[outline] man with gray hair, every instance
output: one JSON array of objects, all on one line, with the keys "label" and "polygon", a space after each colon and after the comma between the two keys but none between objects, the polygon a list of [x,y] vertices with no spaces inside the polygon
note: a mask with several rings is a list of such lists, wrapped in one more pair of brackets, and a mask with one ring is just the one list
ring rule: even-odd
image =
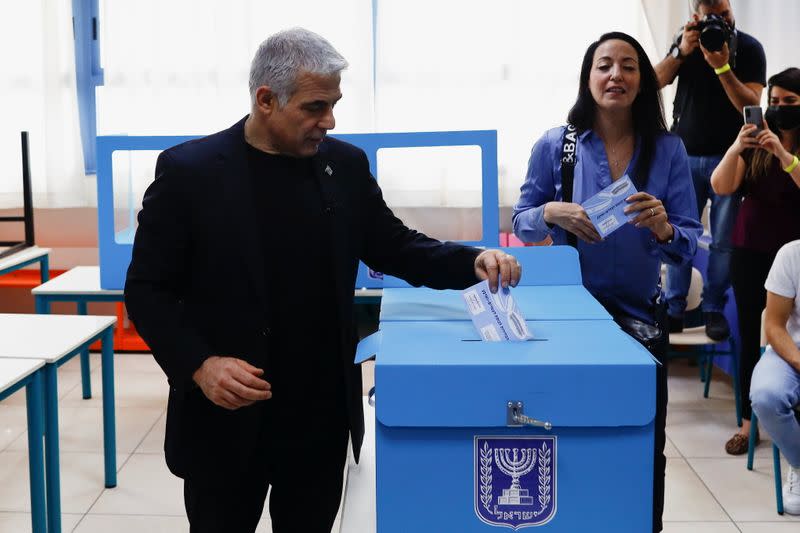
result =
[{"label": "man with gray hair", "polygon": [[[737,212],[739,199],[735,196],[716,196],[710,186],[710,176],[743,125],[742,108],[748,105],[758,105],[766,82],[766,60],[762,46],[755,38],[737,29],[729,0],[692,0],[693,16],[677,35],[665,59],[655,66],[660,86],[665,87],[678,78],[678,86],[674,102],[672,131],[682,138],[689,156],[698,206],[698,216],[702,215],[707,201],[711,199],[710,222],[712,239],[704,288],[702,306],[707,335],[713,340],[724,340],[731,331],[723,313],[726,302],[726,292],[730,286],[731,235]],[[681,267],[668,267],[666,294],[671,332],[681,331],[691,275],[691,265]]]},{"label": "man with gray hair", "polygon": [[386,205],[362,150],[326,136],[335,125],[333,109],[340,98],[340,73],[348,64],[325,39],[299,27],[270,36],[258,49],[250,73],[251,114],[227,130],[168,149],[159,155],[155,180],[145,194],[125,288],[125,300],[133,322],[167,376],[170,387],[165,445],[168,468],[184,480],[184,499],[192,533],[253,533],[260,519],[268,490],[273,533],[330,531],[339,506],[349,434],[357,459],[364,432],[361,371],[353,362],[357,337],[352,323],[354,286],[359,258],[375,270],[402,277],[414,285],[458,289],[487,278],[492,288],[517,284],[521,266],[508,254],[437,241],[406,227]]}]

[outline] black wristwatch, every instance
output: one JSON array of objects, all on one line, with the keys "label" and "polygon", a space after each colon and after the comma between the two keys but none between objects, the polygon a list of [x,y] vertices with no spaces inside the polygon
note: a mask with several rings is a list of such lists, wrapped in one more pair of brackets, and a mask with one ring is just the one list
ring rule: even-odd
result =
[{"label": "black wristwatch", "polygon": [[668,54],[672,57],[677,60],[682,60],[687,57],[681,53],[679,45],[677,43],[673,43],[670,48]]}]

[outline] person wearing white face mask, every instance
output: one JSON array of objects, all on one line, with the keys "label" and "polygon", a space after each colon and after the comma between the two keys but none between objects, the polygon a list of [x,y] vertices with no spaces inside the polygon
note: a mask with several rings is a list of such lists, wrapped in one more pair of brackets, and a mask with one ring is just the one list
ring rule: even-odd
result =
[{"label": "person wearing white face mask", "polygon": [[764,283],[779,249],[786,243],[800,238],[800,167],[797,155],[800,150],[800,69],[789,68],[771,77],[768,82],[768,107],[762,129],[750,123],[744,126],[712,175],[711,182],[715,192],[720,196],[737,194],[744,196],[735,225],[732,239],[734,247],[731,266],[731,278],[737,306],[741,344],[739,363],[740,392],[743,408],[743,426],[726,444],[726,451],[733,455],[745,454],[748,448],[751,408],[748,401],[752,374],[760,355],[760,333],[761,313],[767,302]]}]

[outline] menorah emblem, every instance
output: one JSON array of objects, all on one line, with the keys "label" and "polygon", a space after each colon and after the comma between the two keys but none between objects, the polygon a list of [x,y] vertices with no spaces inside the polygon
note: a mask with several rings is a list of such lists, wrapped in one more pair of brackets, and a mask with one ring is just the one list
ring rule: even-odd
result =
[{"label": "menorah emblem", "polygon": [[496,448],[494,451],[495,461],[500,471],[512,478],[511,486],[507,489],[502,489],[502,496],[498,497],[498,504],[503,505],[533,505],[535,499],[530,496],[528,489],[521,488],[520,483],[520,478],[526,475],[535,467],[536,461],[536,452],[531,448]]},{"label": "menorah emblem", "polygon": [[[481,436],[475,435],[474,440],[474,507],[477,517],[485,524],[508,527],[516,531],[521,528],[542,525],[550,521],[555,515],[557,507],[557,439],[556,435],[525,435]],[[512,479],[509,487],[506,475]]]}]

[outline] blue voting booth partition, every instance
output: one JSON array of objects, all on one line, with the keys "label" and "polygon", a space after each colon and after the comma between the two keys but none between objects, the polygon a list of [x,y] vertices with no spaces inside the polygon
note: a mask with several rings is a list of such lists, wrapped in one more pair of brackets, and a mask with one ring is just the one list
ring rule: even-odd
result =
[{"label": "blue voting booth partition", "polygon": [[[381,320],[380,331],[359,343],[357,362],[376,355],[375,377],[377,533],[456,531],[466,533],[538,527],[543,531],[570,533],[588,531],[639,533],[651,531],[655,397],[655,363],[645,349],[587,303],[586,295],[571,291],[563,272],[577,272],[574,252],[536,247],[521,252],[523,267],[531,261],[527,288],[535,288],[536,274],[545,282],[556,281],[547,303],[561,307],[558,320],[549,319],[543,307],[528,326],[535,339],[525,342],[483,342],[462,307],[461,319],[441,319],[430,306],[435,300],[427,289],[385,289],[385,297],[401,291],[423,293],[421,298],[405,297],[407,305],[419,304],[411,319]],[[512,292],[522,309],[537,309],[527,300],[536,296],[522,286]],[[460,291],[435,291],[448,307],[447,300]]]},{"label": "blue voting booth partition", "polygon": [[[135,229],[132,222],[136,208],[131,197],[128,206],[130,225],[121,231],[115,231],[115,224],[112,157],[114,151],[162,150],[199,137],[195,136],[98,136],[97,141],[97,177],[99,244],[101,284],[102,289],[123,289],[127,266],[130,262]],[[499,242],[499,217],[496,130],[476,131],[344,134],[333,137],[351,143],[365,151],[373,175],[379,180],[377,160],[379,150],[383,148],[444,147],[451,146],[478,146],[481,150],[482,192],[482,231],[480,240],[464,243],[479,246],[497,246]],[[356,288],[382,288],[384,284],[383,274],[371,272],[364,264],[360,264]],[[389,283],[393,286],[408,286],[402,281],[392,277]]]}]

